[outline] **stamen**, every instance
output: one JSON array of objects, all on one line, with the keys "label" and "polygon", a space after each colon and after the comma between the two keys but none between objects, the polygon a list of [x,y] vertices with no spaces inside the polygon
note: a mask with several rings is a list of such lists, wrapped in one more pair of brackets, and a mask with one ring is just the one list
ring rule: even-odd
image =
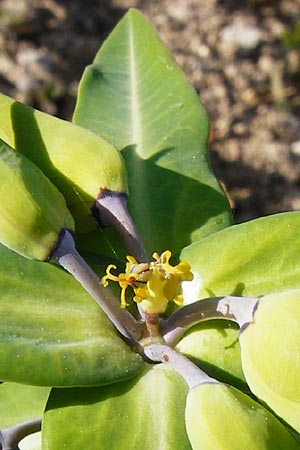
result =
[{"label": "stamen", "polygon": [[161,314],[165,312],[168,302],[172,301],[178,305],[182,305],[183,300],[180,291],[182,281],[188,281],[192,280],[193,276],[190,270],[190,265],[186,262],[180,262],[177,266],[172,266],[169,262],[171,255],[171,251],[167,250],[160,255],[157,252],[153,253],[153,261],[149,263],[138,263],[134,257],[130,256],[125,257],[127,260],[125,269],[125,273],[120,273],[117,277],[109,271],[116,269],[116,265],[110,264],[106,270],[106,274],[102,279],[102,283],[106,286],[109,280],[118,282],[121,288],[121,307],[124,308],[129,304],[126,301],[126,291],[129,286],[133,289],[134,293],[133,300],[140,305],[141,310],[146,314]]}]

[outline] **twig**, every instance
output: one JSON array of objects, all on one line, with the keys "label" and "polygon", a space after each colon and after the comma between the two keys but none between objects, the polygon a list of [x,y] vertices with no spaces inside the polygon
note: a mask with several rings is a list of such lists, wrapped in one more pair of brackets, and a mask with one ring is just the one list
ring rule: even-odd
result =
[{"label": "twig", "polygon": [[144,347],[144,353],[148,359],[154,362],[163,362],[168,364],[178,373],[182,376],[188,385],[190,389],[200,384],[209,382],[210,383],[218,383],[218,381],[210,377],[186,357],[172,348],[165,344],[156,343]]},{"label": "twig", "polygon": [[120,193],[107,190],[102,190],[99,197],[96,201],[93,208],[93,213],[96,219],[100,224],[113,226],[121,236],[129,254],[134,257],[140,262],[148,262],[147,254],[136,227],[126,205],[127,201],[127,197],[125,193]]},{"label": "twig", "polygon": [[24,438],[29,435],[41,431],[41,420],[42,419],[38,418],[18,424],[14,426],[4,429],[0,431],[0,438],[1,450],[19,450],[18,443]]},{"label": "twig", "polygon": [[65,229],[61,233],[58,245],[52,253],[50,260],[57,263],[69,272],[84,288],[94,299],[117,329],[123,336],[128,343],[133,346],[137,343],[141,336],[142,330],[142,324],[137,321],[127,310],[120,308],[120,304],[108,288],[102,285],[98,277],[79,254],[76,250],[74,240],[70,232]]},{"label": "twig", "polygon": [[189,328],[198,323],[203,321],[215,319],[225,319],[232,320],[238,323],[240,327],[244,327],[248,323],[253,321],[253,315],[259,300],[258,298],[224,296],[226,297],[216,297],[204,299],[179,308],[179,309],[166,319],[161,322],[160,326],[161,334],[168,345],[175,345],[178,340]]}]

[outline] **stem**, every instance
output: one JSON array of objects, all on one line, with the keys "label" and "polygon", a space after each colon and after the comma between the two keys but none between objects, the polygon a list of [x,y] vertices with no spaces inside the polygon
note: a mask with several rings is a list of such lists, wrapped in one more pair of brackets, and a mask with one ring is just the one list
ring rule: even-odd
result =
[{"label": "stem", "polygon": [[105,190],[100,193],[99,197],[95,202],[93,209],[93,213],[97,221],[102,225],[110,225],[114,227],[121,236],[129,254],[134,257],[140,262],[148,262],[147,254],[136,227],[126,205],[127,199],[127,194]]},{"label": "stem", "polygon": [[166,319],[162,321],[160,327],[162,336],[168,345],[175,345],[178,340],[189,328],[198,323],[203,321],[215,319],[225,319],[232,320],[239,324],[240,328],[244,327],[248,323],[253,321],[253,317],[259,298],[254,298],[226,296],[224,297],[218,297],[203,299],[185,306],[179,309]]},{"label": "stem", "polygon": [[135,345],[140,338],[142,325],[126,310],[121,308],[119,303],[109,289],[102,285],[98,277],[79,254],[76,250],[74,240],[71,233],[65,229],[61,232],[58,244],[51,256],[51,260],[64,268],[75,278],[94,299],[102,309],[109,319],[130,345]]},{"label": "stem", "polygon": [[144,347],[144,353],[148,359],[154,362],[163,362],[167,363],[178,373],[182,376],[188,385],[190,389],[200,384],[209,382],[218,383],[218,381],[210,377],[186,357],[172,348],[165,344],[156,343]]},{"label": "stem", "polygon": [[0,445],[1,450],[19,450],[18,444],[22,439],[31,434],[41,431],[41,419],[32,419],[34,420],[27,421],[5,429],[1,430],[0,435],[0,441],[1,447]]}]

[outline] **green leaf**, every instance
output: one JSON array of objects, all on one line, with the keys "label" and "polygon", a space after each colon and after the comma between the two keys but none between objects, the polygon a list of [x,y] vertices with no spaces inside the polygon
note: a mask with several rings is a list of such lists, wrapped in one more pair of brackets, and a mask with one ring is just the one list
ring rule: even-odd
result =
[{"label": "green leaf", "polygon": [[83,233],[97,228],[91,214],[91,209],[101,190],[106,189],[119,192],[127,192],[126,172],[123,159],[115,148],[102,138],[81,127],[33,109],[20,103],[13,99],[0,93],[0,137],[13,148],[22,153],[39,167],[52,182],[61,191],[74,218],[76,226],[76,232]]},{"label": "green leaf", "polygon": [[0,140],[0,177],[1,181],[0,190],[0,242],[9,248],[26,257],[34,259],[47,260],[59,238],[59,234],[63,228],[74,230],[74,221],[66,206],[64,197],[36,165],[24,156],[16,152],[4,142]]},{"label": "green leaf", "polygon": [[231,227],[183,249],[181,258],[189,262],[195,275],[194,280],[186,287],[185,302],[187,303],[207,297],[229,295],[257,297],[265,294],[283,291],[289,289],[298,288],[300,284],[300,268],[299,264],[300,242],[300,212],[292,212],[269,216]]},{"label": "green leaf", "polygon": [[103,450],[118,450],[122,449],[139,450],[160,450],[169,449],[192,450],[185,431],[184,419],[185,401],[188,389],[183,379],[172,370],[164,365],[160,364],[149,368],[139,377],[129,381],[101,388],[96,388],[52,390],[46,410],[43,425],[43,445],[45,450],[55,450],[65,448],[76,450],[97,448]]},{"label": "green leaf", "polygon": [[300,445],[283,424],[265,408],[243,393],[228,385],[212,383],[205,383],[190,390],[187,398],[186,417],[187,431],[194,450],[238,450],[242,449],[253,450],[299,450]]},{"label": "green leaf", "polygon": [[[242,224],[231,227],[183,249],[180,259],[188,261],[191,265],[195,280],[184,284],[184,302],[189,303],[207,297],[228,295],[249,296],[255,297],[270,293],[300,287],[300,268],[298,262],[300,247],[300,212],[280,214],[258,219]],[[229,382],[240,388],[243,384],[244,379],[241,368],[240,349],[238,342],[238,330],[234,327],[228,328],[225,321],[218,321],[216,328],[211,324],[203,324],[192,328],[178,345],[179,349],[196,360],[200,366],[210,371],[211,375],[225,382]]]},{"label": "green leaf", "polygon": [[300,433],[300,385],[299,381],[300,365],[300,290],[296,289],[277,294],[268,295],[261,298],[254,314],[254,319],[240,334],[240,340],[243,370],[251,391],[268,405],[280,417],[293,427]]},{"label": "green leaf", "polygon": [[142,369],[143,363],[140,356],[133,352],[121,339],[112,325],[94,301],[71,276],[59,268],[46,263],[28,260],[0,246],[0,282],[1,286],[0,299],[0,380],[13,381],[28,384],[51,386],[91,386],[104,384],[130,378]]},{"label": "green leaf", "polygon": [[50,392],[50,388],[44,387],[29,386],[13,383],[4,383],[0,385],[0,429],[6,428],[28,420],[34,419],[42,416]]},{"label": "green leaf", "polygon": [[210,376],[223,382],[228,383],[242,390],[249,391],[243,372],[242,367],[240,353],[240,347],[238,339],[239,334],[237,325],[232,322],[223,320],[209,320],[201,323],[190,329],[178,343],[176,347],[179,351],[190,358]]},{"label": "green leaf", "polygon": [[[41,418],[50,392],[50,388],[42,387],[29,386],[13,383],[4,383],[0,385],[0,429],[7,428],[32,419]],[[19,445],[20,450],[41,450],[41,433],[39,432],[28,436],[21,441]]]},{"label": "green leaf", "polygon": [[195,91],[188,83],[151,26],[139,11],[131,9],[113,31],[96,56],[92,65],[86,68],[80,86],[77,104],[74,115],[74,122],[91,130],[104,137],[122,151],[127,166],[130,198],[129,206],[147,248],[149,252],[165,250],[170,247],[174,253],[184,246],[231,224],[231,216],[227,200],[210,169],[207,152],[208,130],[208,119]]}]

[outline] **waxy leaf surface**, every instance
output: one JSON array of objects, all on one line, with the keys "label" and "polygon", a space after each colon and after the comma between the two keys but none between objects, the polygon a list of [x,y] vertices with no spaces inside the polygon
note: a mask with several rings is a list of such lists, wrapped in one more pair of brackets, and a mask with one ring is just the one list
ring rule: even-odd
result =
[{"label": "waxy leaf surface", "polygon": [[258,219],[231,227],[183,249],[181,258],[189,262],[195,275],[194,280],[187,286],[184,302],[189,303],[207,297],[230,295],[256,297],[271,293],[300,287],[300,266],[299,262],[300,242],[299,228],[300,224],[300,212],[278,214]]},{"label": "waxy leaf surface", "polygon": [[124,382],[99,388],[93,388],[60,390],[54,389],[51,393],[44,418],[43,431],[43,450],[56,450],[62,448],[71,448],[77,450],[84,448],[95,448],[103,450],[118,450],[122,449],[139,450],[164,450],[169,449],[192,450],[185,431],[184,418],[185,403],[187,392],[187,386],[181,377],[164,365],[160,364],[147,369],[140,377]]},{"label": "waxy leaf surface", "polygon": [[75,220],[76,232],[87,232],[96,228],[95,222],[91,215],[91,207],[102,189],[106,189],[119,192],[127,192],[127,177],[123,159],[115,148],[102,138],[87,130],[71,123],[41,112],[18,102],[11,98],[0,93],[0,137],[14,149],[23,153],[42,170],[49,179],[55,184],[65,197],[69,208]]},{"label": "waxy leaf surface", "polygon": [[[44,387],[29,386],[13,383],[4,383],[0,385],[0,430],[6,428],[11,427],[26,421],[41,418],[45,408],[48,397],[50,392],[50,388]],[[41,433],[37,432],[28,436],[21,441],[19,445],[20,450],[41,450]]]},{"label": "waxy leaf surface", "polygon": [[130,378],[144,366],[140,356],[130,350],[94,301],[71,276],[59,268],[46,263],[28,260],[0,246],[0,282],[1,286],[0,299],[0,380],[47,386],[94,386],[118,381]]},{"label": "waxy leaf surface", "polygon": [[300,443],[296,441],[282,423],[265,408],[243,393],[228,385],[212,383],[205,383],[190,390],[187,398],[186,417],[187,430],[194,450],[238,450],[242,449],[253,450],[299,450]]},{"label": "waxy leaf surface", "polygon": [[22,422],[40,417],[41,417],[44,411],[48,397],[51,389],[46,387],[28,386],[15,383],[4,383],[0,385],[0,429],[7,428]]},{"label": "waxy leaf surface", "polygon": [[[299,262],[300,242],[299,228],[300,224],[300,212],[280,214],[258,219],[228,228],[187,247],[181,252],[181,259],[190,262],[194,276],[194,280],[184,284],[184,303],[190,303],[203,298],[216,296],[231,295],[255,297],[274,292],[300,287],[300,266]],[[212,366],[212,375],[225,382],[230,382],[239,387],[243,379],[241,368],[240,351],[238,340],[238,331],[235,327],[228,330],[223,321],[219,321],[212,334],[209,323],[193,327],[178,345],[184,353],[196,359],[203,368]],[[217,367],[224,369],[224,373],[218,371]],[[233,376],[233,380],[228,380],[228,375]]]},{"label": "waxy leaf surface", "polygon": [[0,177],[1,181],[0,188],[0,242],[9,248],[26,257],[34,259],[45,260],[49,257],[59,238],[59,234],[63,228],[74,230],[74,221],[66,205],[64,197],[36,165],[23,155],[16,152],[4,142],[0,140]]},{"label": "waxy leaf surface", "polygon": [[244,378],[241,362],[240,351],[240,347],[238,339],[238,326],[232,322],[223,320],[211,320],[200,323],[189,330],[179,342],[176,347],[179,351],[189,357],[206,372],[210,376],[224,382],[231,384],[240,389],[247,390],[245,376]]},{"label": "waxy leaf surface", "polygon": [[242,364],[246,379],[253,393],[265,402],[282,418],[299,432],[300,428],[300,313],[300,290],[292,290],[281,293],[268,295],[260,300],[254,315],[254,320],[241,332],[240,337]]},{"label": "waxy leaf surface", "polygon": [[78,99],[74,115],[74,122],[91,130],[105,138],[121,150],[127,166],[129,187],[129,206],[148,251],[162,251],[169,247],[174,252],[178,251],[184,246],[231,224],[231,215],[227,201],[210,168],[207,155],[208,139],[208,119],[196,93],[188,83],[151,26],[141,13],[131,9],[119,23],[105,42],[96,56],[92,65],[86,68],[80,84]]}]

